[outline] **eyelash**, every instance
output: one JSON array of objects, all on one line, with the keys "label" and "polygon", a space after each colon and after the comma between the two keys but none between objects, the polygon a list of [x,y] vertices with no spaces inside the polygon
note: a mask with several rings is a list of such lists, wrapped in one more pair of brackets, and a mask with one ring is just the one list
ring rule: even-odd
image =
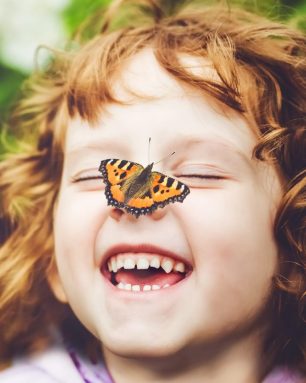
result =
[{"label": "eyelash", "polygon": [[82,181],[84,181],[96,179],[101,179],[104,177],[100,176],[88,176],[86,177],[81,177],[75,178],[77,177],[72,177],[72,182],[75,183]]},{"label": "eyelash", "polygon": [[220,176],[214,175],[206,175],[192,174],[188,174],[184,175],[185,174],[181,175],[177,175],[176,177],[189,178],[194,178],[207,179],[211,179],[218,180],[223,179],[225,178]]}]

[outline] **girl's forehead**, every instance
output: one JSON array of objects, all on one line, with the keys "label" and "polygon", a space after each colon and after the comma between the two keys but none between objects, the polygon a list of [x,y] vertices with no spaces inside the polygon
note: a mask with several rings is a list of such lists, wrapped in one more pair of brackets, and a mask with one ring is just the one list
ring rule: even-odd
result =
[{"label": "girl's forehead", "polygon": [[[163,141],[180,137],[192,136],[200,125],[200,135],[206,132],[215,135],[221,134],[230,141],[238,134],[244,145],[250,152],[253,147],[256,139],[242,114],[223,104],[214,97],[208,94],[204,94],[197,89],[180,82],[169,74],[157,61],[152,50],[147,48],[127,60],[118,74],[114,75],[112,83],[112,90],[116,99],[124,104],[107,104],[101,105],[101,114],[95,123],[86,121],[76,117],[69,122],[66,140],[66,151],[72,151],[76,148],[90,146],[94,143],[100,141],[108,142],[118,140],[118,144],[123,141],[127,144],[136,137],[140,144],[147,145],[149,135],[157,141],[162,137]],[[213,82],[220,81],[217,74],[209,60],[181,54],[180,57],[182,65],[192,73]],[[145,143],[139,141],[143,133],[146,137]]]},{"label": "girl's forehead", "polygon": [[[113,88],[115,97],[125,102],[129,102],[134,95],[145,96],[143,97],[154,98],[165,97],[180,94],[180,92],[183,97],[186,93],[186,84],[181,83],[167,72],[157,61],[151,48],[146,48],[129,58],[118,74],[114,76],[112,89]],[[180,63],[187,71],[194,75],[216,82],[220,81],[216,71],[213,67],[212,62],[206,58],[201,58],[181,53],[178,56]],[[190,87],[191,93],[197,93],[196,89]]]}]

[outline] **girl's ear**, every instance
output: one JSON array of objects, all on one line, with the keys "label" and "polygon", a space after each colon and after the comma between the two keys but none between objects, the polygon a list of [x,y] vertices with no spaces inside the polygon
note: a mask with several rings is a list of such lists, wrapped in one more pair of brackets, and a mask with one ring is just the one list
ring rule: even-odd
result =
[{"label": "girl's ear", "polygon": [[50,269],[47,274],[47,280],[50,287],[54,295],[57,299],[59,301],[62,303],[68,303],[68,300],[61,281],[55,262],[52,267]]}]

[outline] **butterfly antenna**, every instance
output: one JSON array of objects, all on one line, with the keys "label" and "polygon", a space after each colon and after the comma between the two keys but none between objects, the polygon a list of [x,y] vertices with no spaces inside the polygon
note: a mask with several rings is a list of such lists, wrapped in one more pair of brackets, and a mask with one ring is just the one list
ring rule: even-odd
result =
[{"label": "butterfly antenna", "polygon": [[154,162],[154,166],[155,165],[163,161],[167,158],[175,154],[175,152],[171,152],[173,153],[169,154],[157,162]]},{"label": "butterfly antenna", "polygon": [[148,164],[150,164],[150,147],[151,137],[149,137],[148,148]]}]

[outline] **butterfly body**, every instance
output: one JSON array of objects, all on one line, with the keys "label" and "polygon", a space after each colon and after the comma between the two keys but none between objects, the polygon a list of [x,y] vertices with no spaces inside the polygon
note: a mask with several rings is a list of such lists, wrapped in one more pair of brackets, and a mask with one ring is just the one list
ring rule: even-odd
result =
[{"label": "butterfly body", "polygon": [[171,177],[169,177],[161,173],[152,171],[154,163],[149,164],[146,168],[137,163],[125,160],[115,159],[107,159],[101,162],[99,169],[102,174],[102,177],[105,184],[105,194],[109,205],[120,208],[124,208],[128,212],[138,217],[141,215],[149,214],[158,208],[162,207],[171,202],[182,202],[190,192],[189,188],[181,182]]},{"label": "butterfly body", "polygon": [[130,199],[136,196],[140,196],[140,198],[143,194],[143,193],[147,192],[150,185],[149,183],[152,172],[152,170],[154,163],[152,163],[145,168],[139,172],[140,173],[131,179],[131,183],[128,183],[129,186],[125,194],[125,198],[123,202],[128,203]]}]

